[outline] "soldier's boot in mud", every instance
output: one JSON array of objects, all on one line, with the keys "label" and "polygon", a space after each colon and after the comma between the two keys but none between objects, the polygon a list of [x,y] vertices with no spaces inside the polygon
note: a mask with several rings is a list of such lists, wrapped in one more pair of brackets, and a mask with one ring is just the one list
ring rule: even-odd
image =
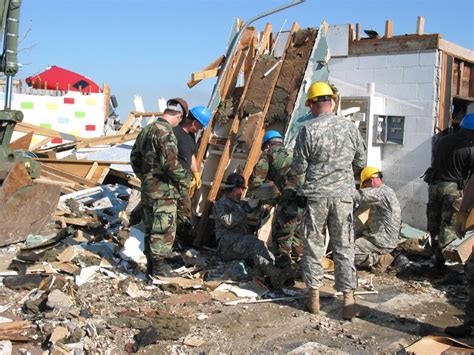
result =
[{"label": "soldier's boot in mud", "polygon": [[393,262],[394,261],[394,257],[390,254],[382,254],[384,255],[380,255],[376,263],[371,267],[371,271],[375,274],[380,274],[384,273],[387,269]]},{"label": "soldier's boot in mud", "polygon": [[314,314],[318,314],[320,311],[320,306],[319,291],[320,290],[311,288],[310,291],[309,296],[308,309],[310,313]]},{"label": "soldier's boot in mud", "polygon": [[456,337],[465,338],[467,338],[474,334],[474,321],[469,321],[465,323],[458,326],[454,326],[445,328],[444,332],[449,335]]},{"label": "soldier's boot in mud", "polygon": [[344,320],[352,320],[356,315],[356,305],[353,291],[349,292],[343,292],[343,308],[342,315]]}]

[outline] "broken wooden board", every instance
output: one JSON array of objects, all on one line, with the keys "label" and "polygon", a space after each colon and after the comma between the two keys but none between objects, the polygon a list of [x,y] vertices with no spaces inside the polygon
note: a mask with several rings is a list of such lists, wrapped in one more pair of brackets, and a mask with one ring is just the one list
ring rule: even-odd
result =
[{"label": "broken wooden board", "polygon": [[15,151],[13,150],[18,150],[22,149],[25,150],[29,150],[29,148],[33,138],[33,132],[30,132],[17,139],[9,144],[9,149]]},{"label": "broken wooden board", "polygon": [[64,159],[54,159],[36,158],[37,161],[41,162],[42,166],[50,167],[62,171],[90,182],[92,184],[101,184],[104,180],[109,171],[110,165],[116,162],[107,162],[95,161]]},{"label": "broken wooden board", "polygon": [[412,344],[404,349],[407,354],[415,355],[430,354],[428,355],[444,354],[445,352],[454,353],[473,353],[474,348],[464,343],[452,338],[440,336],[426,336]]},{"label": "broken wooden board", "polygon": [[461,239],[457,239],[443,249],[442,253],[444,258],[448,261],[455,262],[465,263],[473,251],[474,249],[474,232],[468,232],[465,238]]}]

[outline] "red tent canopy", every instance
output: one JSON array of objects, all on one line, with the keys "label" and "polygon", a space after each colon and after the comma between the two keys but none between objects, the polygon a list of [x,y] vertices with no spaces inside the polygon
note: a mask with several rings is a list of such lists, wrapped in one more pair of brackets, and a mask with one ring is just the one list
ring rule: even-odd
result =
[{"label": "red tent canopy", "polygon": [[43,89],[67,91],[80,91],[84,93],[98,93],[102,92],[101,88],[94,82],[88,78],[82,75],[57,66],[52,66],[52,67],[38,74],[29,77],[25,80],[29,87]]}]

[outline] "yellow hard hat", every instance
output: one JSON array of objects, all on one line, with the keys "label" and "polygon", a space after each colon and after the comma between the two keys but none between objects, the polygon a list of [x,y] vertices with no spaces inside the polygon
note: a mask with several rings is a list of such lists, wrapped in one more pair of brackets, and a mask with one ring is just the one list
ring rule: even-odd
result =
[{"label": "yellow hard hat", "polygon": [[362,170],[360,178],[362,184],[368,179],[372,177],[376,174],[381,173],[381,171],[377,168],[369,166],[367,167],[366,167]]},{"label": "yellow hard hat", "polygon": [[330,86],[327,83],[323,82],[316,82],[312,84],[311,85],[307,94],[306,106],[310,107],[310,103],[314,98],[322,96],[329,96],[334,97],[334,92]]}]

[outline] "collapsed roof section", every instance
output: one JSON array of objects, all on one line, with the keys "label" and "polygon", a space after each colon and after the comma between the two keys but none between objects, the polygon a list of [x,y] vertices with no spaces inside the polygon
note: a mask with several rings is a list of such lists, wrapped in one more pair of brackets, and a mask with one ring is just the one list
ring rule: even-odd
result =
[{"label": "collapsed roof section", "polygon": [[[201,217],[197,241],[200,245],[205,233],[211,205],[218,197],[222,181],[229,173],[238,172],[248,179],[259,157],[262,138],[267,127],[285,132],[289,126],[290,120],[294,111],[304,105],[304,81],[309,83],[314,79],[327,80],[328,72],[326,67],[328,55],[325,35],[328,27],[301,29],[295,22],[288,32],[272,33],[271,24],[267,24],[263,32],[259,33],[252,27],[246,28],[232,57],[227,59],[231,64],[221,66],[227,71],[220,73],[216,67],[224,61],[219,58],[202,72],[193,74],[193,80],[187,84],[191,86],[207,75],[219,75],[220,77],[214,89],[218,94],[211,99],[210,107],[214,109],[212,122],[202,136],[197,157],[198,164],[203,163],[203,182],[201,188],[195,193],[196,211]],[[317,63],[316,67],[308,68],[308,63]],[[319,78],[314,73],[320,73]]]}]

